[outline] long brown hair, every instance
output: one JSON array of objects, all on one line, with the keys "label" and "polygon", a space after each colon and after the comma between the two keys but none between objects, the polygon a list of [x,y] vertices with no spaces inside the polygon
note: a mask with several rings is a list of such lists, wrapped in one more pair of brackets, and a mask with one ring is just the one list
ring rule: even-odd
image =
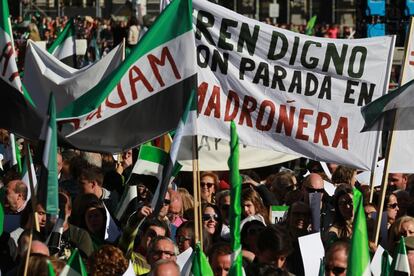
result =
[{"label": "long brown hair", "polygon": [[270,223],[268,211],[264,205],[262,200],[259,194],[253,188],[249,187],[248,188],[244,188],[242,191],[242,204],[246,201],[251,201],[253,204],[255,208],[256,212],[256,214],[259,214],[265,219],[266,225],[269,225]]}]

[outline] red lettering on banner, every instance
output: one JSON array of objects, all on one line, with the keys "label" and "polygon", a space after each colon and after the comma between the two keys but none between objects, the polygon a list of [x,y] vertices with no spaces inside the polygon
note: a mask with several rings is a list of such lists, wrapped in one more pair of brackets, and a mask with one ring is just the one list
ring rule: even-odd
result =
[{"label": "red lettering on banner", "polygon": [[[238,124],[241,126],[246,118],[246,125],[250,127],[252,127],[253,126],[251,117],[250,113],[254,112],[257,106],[257,101],[252,97],[246,95],[244,98],[242,106],[242,108]],[[249,106],[249,103],[251,103],[251,106]]]},{"label": "red lettering on banner", "polygon": [[286,136],[291,136],[293,127],[295,110],[296,110],[296,107],[292,106],[289,111],[289,116],[287,113],[287,106],[281,104],[279,112],[279,116],[276,128],[276,133],[281,133],[282,129],[282,125],[284,128]]},{"label": "red lettering on banner", "polygon": [[4,63],[2,72],[2,76],[5,76],[8,66],[10,59],[14,52],[11,42],[7,42],[2,51],[2,53],[0,57],[0,62],[2,62],[4,57]]},{"label": "red lettering on banner", "polygon": [[86,118],[87,122],[88,120],[92,120],[95,115],[97,119],[98,119],[102,117],[102,111],[101,104],[97,109],[89,114]]},{"label": "red lettering on banner", "polygon": [[337,148],[340,142],[342,142],[342,148],[348,150],[348,119],[344,117],[340,117],[332,145],[332,147]]},{"label": "red lettering on banner", "polygon": [[213,89],[212,94],[210,98],[204,114],[204,115],[209,116],[214,108],[214,117],[219,118],[220,118],[220,89],[218,86],[214,86]]},{"label": "red lettering on banner", "polygon": [[[230,121],[235,119],[237,115],[239,108],[240,103],[239,98],[236,92],[230,90],[228,94],[227,100],[226,103],[225,112],[224,121]],[[230,113],[230,107],[232,106],[232,102],[234,101],[234,105],[233,103],[234,108],[231,114]]]},{"label": "red lettering on banner", "polygon": [[[258,117],[256,123],[256,127],[258,130],[265,131],[269,131],[271,128],[273,124],[275,112],[275,106],[273,102],[269,100],[264,100],[261,104],[259,110]],[[266,107],[270,107],[270,111],[268,113],[268,118],[265,126],[262,123],[264,115],[266,112]]]},{"label": "red lettering on banner", "polygon": [[[135,84],[140,80],[149,92],[153,92],[154,89],[153,88],[142,72],[138,67],[134,65],[134,66],[131,67],[129,71],[129,83],[131,90],[132,99],[135,100],[139,97],[138,96]],[[135,76],[134,74],[135,72]]]},{"label": "red lettering on banner", "polygon": [[201,112],[206,96],[207,91],[208,87],[208,84],[205,82],[204,82],[200,84],[198,88],[198,111]]},{"label": "red lettering on banner", "polygon": [[147,56],[149,62],[153,72],[155,76],[161,87],[165,86],[165,84],[162,78],[158,69],[157,65],[165,66],[167,58],[177,80],[181,78],[176,65],[172,56],[168,48],[169,47],[164,47],[161,52],[161,58],[159,59],[155,56],[151,54]]},{"label": "red lettering on banner", "polygon": [[[314,143],[318,143],[319,142],[319,138],[321,138],[322,142],[323,145],[328,146],[329,146],[329,144],[327,136],[325,130],[329,128],[331,125],[331,116],[327,113],[323,112],[319,112],[317,116],[317,118],[315,128]],[[325,119],[326,119],[325,123],[323,123],[324,118]]]},{"label": "red lettering on banner", "polygon": [[313,115],[313,110],[305,109],[301,109],[299,114],[298,127],[296,135],[296,139],[300,139],[303,140],[308,141],[309,137],[308,135],[303,134],[304,127],[305,128],[307,128],[309,122],[305,121],[305,116],[309,115]]},{"label": "red lettering on banner", "polygon": [[117,90],[120,101],[119,103],[113,103],[109,101],[109,97],[105,99],[107,100],[105,102],[106,106],[107,106],[111,108],[121,108],[123,106],[127,105],[127,103],[126,99],[122,90],[122,89],[120,82],[117,86]]}]

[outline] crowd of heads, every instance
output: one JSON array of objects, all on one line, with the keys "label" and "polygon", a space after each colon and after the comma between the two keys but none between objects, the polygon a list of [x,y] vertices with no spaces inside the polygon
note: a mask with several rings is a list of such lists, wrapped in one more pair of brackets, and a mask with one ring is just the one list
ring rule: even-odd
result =
[{"label": "crowd of heads", "polygon": [[[150,206],[158,182],[148,176],[131,174],[139,149],[129,150],[118,156],[62,149],[57,156],[59,175],[59,220],[47,214],[47,208],[38,191],[36,197],[31,196],[29,183],[6,158],[3,165],[2,184],[3,196],[1,200],[6,211],[5,230],[1,237],[0,249],[1,258],[8,262],[1,262],[1,272],[22,274],[29,251],[29,275],[47,275],[49,261],[56,273],[60,273],[75,250],[79,252],[90,275],[121,275],[130,268],[137,275],[149,274],[154,275],[178,275],[183,268],[177,261],[177,256],[195,248],[199,240],[215,275],[227,275],[232,263],[230,220],[230,211],[232,204],[228,172],[201,172],[199,185],[201,202],[201,213],[195,222],[192,175],[182,171],[174,181],[175,188],[169,187],[158,213]],[[282,165],[297,170],[281,169],[281,165],[272,166],[265,169],[241,171],[242,184],[240,208],[241,212],[240,238],[242,247],[243,267],[246,275],[304,275],[304,269],[298,238],[320,231],[325,251],[324,267],[327,275],[346,275],[352,234],[355,208],[353,200],[354,188],[362,192],[372,254],[378,249],[374,241],[374,217],[381,211],[387,219],[385,223],[388,231],[380,237],[380,244],[393,253],[401,236],[407,237],[407,248],[414,243],[414,192],[412,179],[409,175],[393,173],[389,175],[388,186],[383,210],[379,210],[380,195],[379,190],[372,191],[372,200],[369,186],[356,180],[357,170],[336,164],[327,164],[332,175],[329,179],[319,164],[312,161],[305,165],[303,161],[292,161]],[[132,188],[135,192],[135,199],[131,200],[121,216],[117,215],[122,199]],[[271,216],[271,206],[286,206],[288,210],[283,217],[276,220]],[[6,133],[2,131],[4,138],[0,148],[6,156],[10,148]],[[108,223],[111,219],[119,232],[112,240],[108,231]],[[315,194],[320,199],[316,207],[319,224],[315,222],[315,206],[310,206]],[[336,189],[332,195],[325,190],[326,181],[331,182]],[[58,240],[53,236],[57,228],[61,229]],[[37,154],[34,146],[33,157]]]}]

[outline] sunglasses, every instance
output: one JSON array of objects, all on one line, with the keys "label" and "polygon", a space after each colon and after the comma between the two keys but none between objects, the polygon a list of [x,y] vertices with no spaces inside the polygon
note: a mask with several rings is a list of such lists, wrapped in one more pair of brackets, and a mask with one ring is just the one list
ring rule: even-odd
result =
[{"label": "sunglasses", "polygon": [[200,185],[203,189],[206,185],[209,190],[212,186],[213,188],[214,183],[202,182],[200,182]]},{"label": "sunglasses", "polygon": [[217,221],[218,217],[218,215],[216,214],[203,214],[202,216],[202,220],[204,221],[208,221],[212,220]]},{"label": "sunglasses", "polygon": [[389,203],[388,208],[392,209],[396,209],[398,207],[398,203],[392,203],[394,204],[390,204]]},{"label": "sunglasses", "polygon": [[186,241],[192,240],[191,239],[190,237],[182,236],[177,236],[176,239],[177,244],[180,244],[185,242]]},{"label": "sunglasses", "polygon": [[167,199],[164,199],[164,205],[170,205],[171,201],[172,200]]},{"label": "sunglasses", "polygon": [[175,256],[175,253],[171,251],[157,250],[155,250],[154,253],[155,257],[156,256],[168,255],[170,257]]},{"label": "sunglasses", "polygon": [[308,187],[306,187],[306,189],[308,192],[309,193],[323,193],[324,191],[324,189],[316,189]]},{"label": "sunglasses", "polygon": [[338,267],[334,266],[336,267],[326,267],[327,272],[328,271],[330,271],[335,275],[339,275],[345,272],[346,268],[342,267]]}]

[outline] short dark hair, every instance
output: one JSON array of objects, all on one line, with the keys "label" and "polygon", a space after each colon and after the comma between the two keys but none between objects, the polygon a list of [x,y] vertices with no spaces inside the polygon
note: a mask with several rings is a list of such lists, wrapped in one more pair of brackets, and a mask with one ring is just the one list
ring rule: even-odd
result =
[{"label": "short dark hair", "polygon": [[257,245],[259,252],[270,251],[274,252],[279,255],[286,255],[286,256],[290,254],[292,249],[291,241],[288,234],[286,230],[280,226],[274,225],[269,225],[261,231],[257,241]]},{"label": "short dark hair", "polygon": [[142,233],[145,234],[148,229],[152,226],[159,227],[164,229],[166,234],[165,235],[166,237],[170,237],[170,231],[168,225],[167,226],[166,222],[162,221],[157,218],[150,218],[152,219],[147,219],[143,224],[142,229]]},{"label": "short dark hair", "polygon": [[81,170],[80,177],[89,181],[96,181],[100,187],[103,183],[103,174],[101,169],[95,166],[91,165],[85,167]]},{"label": "short dark hair", "polygon": [[216,243],[212,246],[211,247],[208,252],[208,257],[210,261],[210,263],[214,256],[230,255],[232,254],[232,250],[230,244],[225,242],[220,242]]}]

